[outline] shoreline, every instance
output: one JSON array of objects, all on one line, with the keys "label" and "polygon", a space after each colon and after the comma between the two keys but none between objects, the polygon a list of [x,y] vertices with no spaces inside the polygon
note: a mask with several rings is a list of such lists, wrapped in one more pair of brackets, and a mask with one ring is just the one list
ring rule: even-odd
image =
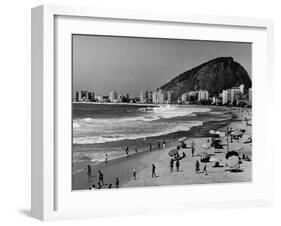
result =
[{"label": "shoreline", "polygon": [[168,106],[168,105],[175,106],[181,106],[200,107],[214,108],[223,109],[244,109],[251,110],[251,108],[242,107],[236,106],[216,105],[212,105],[194,104],[179,104],[169,103],[171,104],[165,103],[161,104],[153,103],[127,103],[121,102],[117,103],[107,102],[78,102],[72,101],[72,104],[81,104],[106,105],[118,105],[141,106],[153,107]]},{"label": "shoreline", "polygon": [[[93,166],[92,167],[92,174],[96,176],[99,169],[104,173],[105,177],[105,181],[109,181],[113,183],[117,173],[120,181],[120,186],[126,185],[131,181],[132,177],[131,173],[133,169],[140,171],[145,167],[150,167],[144,161],[140,164],[141,159],[149,158],[148,156],[163,152],[164,149],[155,149],[151,152],[143,145],[138,153],[131,154],[128,158],[124,157],[120,157],[115,159],[108,160],[107,164],[103,161]],[[161,137],[161,139],[165,139],[167,143],[166,149],[175,148],[178,143],[177,140],[179,137],[186,136],[188,137],[187,143],[189,144],[191,139],[195,140],[210,137],[209,130],[213,129],[214,130],[222,129],[228,124],[239,121],[232,111],[232,116],[230,119],[217,121],[208,121],[203,123],[202,126],[196,126],[192,127],[187,131],[179,131],[171,134],[167,134]],[[72,181],[72,190],[88,189],[90,184],[97,184],[97,176],[87,178],[85,169],[80,172],[73,174]],[[147,139],[147,142],[154,142],[160,139],[157,137],[152,137]],[[85,145],[91,150],[91,144]],[[81,163],[81,165],[87,166],[87,163]]]},{"label": "shoreline", "polygon": [[162,104],[146,103],[120,103],[104,102],[72,102],[72,104],[86,104],[101,105],[122,105],[137,106],[145,106],[150,107],[148,106],[158,107],[162,105]]}]

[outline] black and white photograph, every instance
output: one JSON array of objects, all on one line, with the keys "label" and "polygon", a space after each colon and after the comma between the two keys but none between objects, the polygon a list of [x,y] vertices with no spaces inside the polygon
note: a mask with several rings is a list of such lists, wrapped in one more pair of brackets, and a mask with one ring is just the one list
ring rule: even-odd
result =
[{"label": "black and white photograph", "polygon": [[252,43],[172,39],[86,35],[72,34],[72,190],[117,189],[121,188],[225,183],[243,183],[252,181],[252,120]]}]

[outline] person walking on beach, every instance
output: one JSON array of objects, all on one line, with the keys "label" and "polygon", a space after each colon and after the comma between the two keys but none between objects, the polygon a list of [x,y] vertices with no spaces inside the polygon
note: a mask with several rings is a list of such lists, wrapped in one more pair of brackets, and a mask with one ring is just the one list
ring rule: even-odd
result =
[{"label": "person walking on beach", "polygon": [[165,138],[162,143],[164,150],[166,147],[166,143]]},{"label": "person walking on beach", "polygon": [[133,175],[135,181],[136,179],[136,171],[137,170],[133,169]]},{"label": "person walking on beach", "polygon": [[152,166],[152,178],[154,177],[158,177],[156,175],[156,167],[153,163]]},{"label": "person walking on beach", "polygon": [[137,145],[135,148],[135,152],[137,153],[138,152]]},{"label": "person walking on beach", "polygon": [[104,183],[103,174],[99,169],[98,174],[99,183],[103,186],[104,186]]},{"label": "person walking on beach", "polygon": [[208,175],[207,169],[207,165],[205,163],[202,173],[206,172],[205,173],[205,175]]},{"label": "person walking on beach", "polygon": [[195,144],[194,141],[192,141],[191,148],[192,157],[194,157],[195,148]]},{"label": "person walking on beach", "polygon": [[127,146],[125,151],[126,153],[126,157],[128,157],[129,153],[129,147]]},{"label": "person walking on beach", "polygon": [[119,186],[119,181],[118,177],[116,177],[115,181],[115,185],[117,189]]},{"label": "person walking on beach", "polygon": [[196,162],[196,166],[195,171],[197,175],[200,171],[200,164],[198,160]]},{"label": "person walking on beach", "polygon": [[108,155],[106,153],[105,155],[105,163],[107,164],[108,159]]},{"label": "person walking on beach", "polygon": [[179,171],[180,163],[179,159],[178,161],[177,159],[176,164],[177,171]]},{"label": "person walking on beach", "polygon": [[152,149],[152,145],[153,144],[149,143],[149,150],[151,153]]},{"label": "person walking on beach", "polygon": [[87,175],[89,176],[87,177],[91,177],[91,166],[89,165],[87,165],[88,169]]},{"label": "person walking on beach", "polygon": [[171,174],[173,172],[173,168],[174,162],[172,158],[170,161],[170,172]]}]

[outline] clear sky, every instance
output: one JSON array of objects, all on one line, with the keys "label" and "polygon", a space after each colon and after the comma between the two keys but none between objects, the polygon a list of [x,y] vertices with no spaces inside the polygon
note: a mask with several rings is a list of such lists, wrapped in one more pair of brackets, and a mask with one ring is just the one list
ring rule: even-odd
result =
[{"label": "clear sky", "polygon": [[251,79],[251,58],[252,52],[250,43],[219,42],[205,41],[183,40],[164,39],[117,37],[78,35],[73,35],[73,92],[81,90],[93,91],[97,95],[108,95],[111,90],[117,91],[119,95],[124,95],[128,93],[132,96],[139,96],[140,90],[147,90],[152,91],[166,83],[178,75],[190,69],[214,58],[227,56],[231,56],[245,68]]}]

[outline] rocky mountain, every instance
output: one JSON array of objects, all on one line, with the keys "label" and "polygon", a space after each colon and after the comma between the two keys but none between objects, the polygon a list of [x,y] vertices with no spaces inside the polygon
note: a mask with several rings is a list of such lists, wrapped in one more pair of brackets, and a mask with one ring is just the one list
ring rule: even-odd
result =
[{"label": "rocky mountain", "polygon": [[246,70],[239,63],[234,61],[232,57],[221,57],[219,58],[213,59],[187,71],[181,74],[174,78],[166,84],[159,88],[165,91],[173,91],[177,97],[186,92],[194,90],[208,90],[210,95],[218,95],[222,90],[230,88],[234,86],[238,86],[243,83],[246,90],[252,86],[251,80]]}]

